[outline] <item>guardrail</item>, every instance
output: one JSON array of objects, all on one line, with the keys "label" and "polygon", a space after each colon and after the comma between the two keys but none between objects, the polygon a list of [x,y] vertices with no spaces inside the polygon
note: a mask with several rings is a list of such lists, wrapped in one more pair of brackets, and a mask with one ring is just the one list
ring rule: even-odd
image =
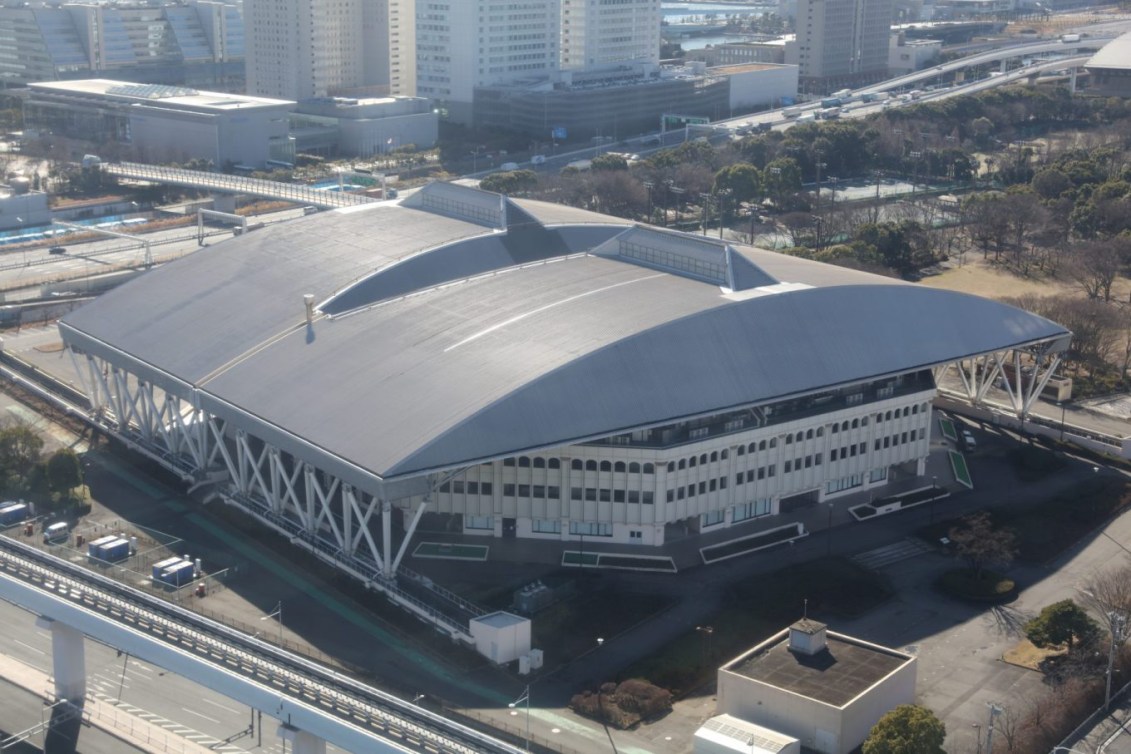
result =
[{"label": "guardrail", "polygon": [[142,631],[150,640],[162,642],[199,657],[202,668],[243,677],[317,709],[321,715],[384,740],[425,751],[459,754],[482,752],[518,754],[519,749],[344,676],[179,607],[153,598],[135,589],[14,540],[0,536],[0,569],[9,577],[29,585],[59,601],[81,606],[84,610],[99,615],[102,620],[128,626],[134,631]]}]

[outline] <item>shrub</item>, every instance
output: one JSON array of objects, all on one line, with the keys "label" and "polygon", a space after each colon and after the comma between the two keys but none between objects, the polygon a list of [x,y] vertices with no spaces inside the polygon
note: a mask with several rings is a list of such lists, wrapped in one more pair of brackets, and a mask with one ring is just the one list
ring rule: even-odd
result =
[{"label": "shrub", "polygon": [[1014,581],[993,571],[983,570],[980,578],[974,569],[964,568],[947,571],[942,575],[936,584],[942,591],[956,598],[982,602],[995,602],[1006,601],[1014,596],[1015,586]]},{"label": "shrub", "polygon": [[672,696],[670,692],[642,679],[630,679],[618,684],[608,682],[601,685],[597,693],[586,690],[572,697],[569,707],[577,713],[619,729],[628,729],[643,721],[660,717],[672,709]]}]

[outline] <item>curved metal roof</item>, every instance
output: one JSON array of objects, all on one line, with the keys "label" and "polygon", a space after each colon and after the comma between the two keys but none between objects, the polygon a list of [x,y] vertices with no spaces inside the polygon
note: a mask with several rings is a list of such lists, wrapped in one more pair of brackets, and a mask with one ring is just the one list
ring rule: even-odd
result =
[{"label": "curved metal roof", "polygon": [[[1063,326],[991,300],[919,286],[765,251],[625,224],[612,218],[532,202],[506,203],[507,231],[404,206],[324,213],[233,239],[147,274],[65,317],[60,329],[74,347],[103,356],[170,390],[197,390],[200,405],[326,469],[328,460],[387,479],[465,465],[534,448],[550,447],[918,369],[973,355],[1068,336]],[[304,323],[303,293],[313,293],[329,314]],[[547,217],[566,224],[552,227],[530,222]]]}]

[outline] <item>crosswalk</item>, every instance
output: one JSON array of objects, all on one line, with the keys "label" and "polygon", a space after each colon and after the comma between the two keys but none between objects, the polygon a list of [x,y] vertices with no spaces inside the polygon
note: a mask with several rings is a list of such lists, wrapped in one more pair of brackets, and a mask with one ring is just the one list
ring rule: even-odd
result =
[{"label": "crosswalk", "polygon": [[918,556],[931,551],[931,547],[920,540],[911,538],[906,538],[901,541],[859,554],[852,557],[853,561],[862,567],[873,570],[877,570],[898,562]]}]

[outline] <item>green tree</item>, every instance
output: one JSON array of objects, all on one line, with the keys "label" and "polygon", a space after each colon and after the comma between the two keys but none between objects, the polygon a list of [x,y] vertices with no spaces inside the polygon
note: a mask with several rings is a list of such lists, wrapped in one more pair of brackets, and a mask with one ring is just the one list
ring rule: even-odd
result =
[{"label": "green tree", "polygon": [[801,190],[802,184],[800,167],[794,159],[787,157],[782,157],[770,162],[763,173],[766,193],[773,197],[775,204],[780,205],[785,196]]},{"label": "green tree", "polygon": [[1086,611],[1071,600],[1067,599],[1045,607],[1040,614],[1025,625],[1025,633],[1030,642],[1036,646],[1042,648],[1065,645],[1070,650],[1090,647],[1099,639],[1101,632],[1099,625],[1090,617]]},{"label": "green tree", "polygon": [[628,163],[623,155],[611,153],[604,153],[594,157],[591,161],[591,169],[596,172],[603,171],[624,171],[628,170]]},{"label": "green tree", "polygon": [[965,559],[977,578],[982,578],[986,569],[991,566],[1006,567],[1011,564],[1017,553],[1014,534],[1011,530],[995,528],[987,512],[983,511],[968,515],[962,518],[961,525],[950,529],[948,535],[960,556]]},{"label": "green tree", "polygon": [[900,705],[883,716],[872,729],[862,747],[863,754],[942,754],[945,735],[945,726],[929,709],[915,705]]},{"label": "green tree", "polygon": [[62,448],[51,454],[46,463],[46,472],[48,485],[51,490],[59,493],[68,494],[83,483],[81,465],[77,455],[71,448]]},{"label": "green tree", "polygon": [[512,194],[527,190],[537,185],[538,180],[537,176],[533,171],[525,170],[492,173],[481,180],[480,186],[483,190],[506,194]]},{"label": "green tree", "polygon": [[714,183],[715,190],[726,189],[731,191],[736,201],[749,201],[759,198],[761,191],[761,174],[755,166],[748,163],[740,162],[724,167],[715,174]]},{"label": "green tree", "polygon": [[13,476],[18,479],[25,477],[40,459],[43,447],[43,440],[30,426],[22,422],[16,421],[0,427],[0,473],[10,480]]}]

